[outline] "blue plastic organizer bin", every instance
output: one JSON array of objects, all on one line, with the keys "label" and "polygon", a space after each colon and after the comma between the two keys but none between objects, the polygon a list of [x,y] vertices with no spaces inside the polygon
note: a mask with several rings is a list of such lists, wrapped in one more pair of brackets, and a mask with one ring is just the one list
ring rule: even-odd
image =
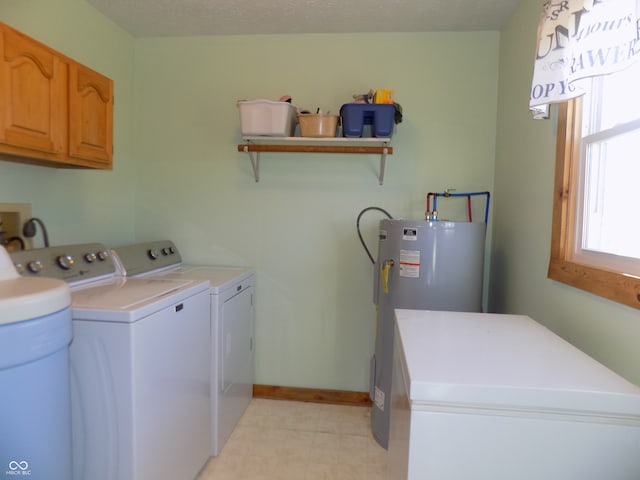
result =
[{"label": "blue plastic organizer bin", "polygon": [[394,104],[377,104],[355,103],[349,103],[342,106],[340,110],[342,121],[343,135],[346,137],[362,137],[364,125],[372,125],[372,135],[376,137],[391,137],[393,133],[394,124],[396,109]]}]

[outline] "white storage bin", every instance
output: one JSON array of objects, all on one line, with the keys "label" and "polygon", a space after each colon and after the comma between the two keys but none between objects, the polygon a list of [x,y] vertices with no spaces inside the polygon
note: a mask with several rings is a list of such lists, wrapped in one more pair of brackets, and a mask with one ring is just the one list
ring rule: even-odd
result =
[{"label": "white storage bin", "polygon": [[283,102],[264,100],[256,100],[252,101],[238,101],[237,104],[240,112],[241,132],[243,136],[294,136],[295,128],[297,123],[296,110],[294,106],[287,102]]}]

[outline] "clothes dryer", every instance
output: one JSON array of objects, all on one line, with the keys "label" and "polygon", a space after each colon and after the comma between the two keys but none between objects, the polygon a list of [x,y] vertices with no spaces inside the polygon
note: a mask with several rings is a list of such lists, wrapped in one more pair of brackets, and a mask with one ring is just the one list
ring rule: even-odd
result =
[{"label": "clothes dryer", "polygon": [[194,478],[210,457],[210,366],[208,281],[183,278],[125,278],[115,275],[115,266],[107,249],[101,243],[54,247],[13,253],[13,261],[25,276],[52,277],[64,280],[71,286],[73,338],[70,351],[71,364],[73,464],[74,478],[97,480],[168,480]]},{"label": "clothes dryer", "polygon": [[247,267],[188,265],[183,264],[180,252],[172,241],[164,240],[133,244],[112,249],[112,255],[121,275],[128,277],[151,277],[206,280],[210,283],[211,324],[211,367],[212,455],[218,456],[248,405],[253,395],[254,357],[254,270]]}]

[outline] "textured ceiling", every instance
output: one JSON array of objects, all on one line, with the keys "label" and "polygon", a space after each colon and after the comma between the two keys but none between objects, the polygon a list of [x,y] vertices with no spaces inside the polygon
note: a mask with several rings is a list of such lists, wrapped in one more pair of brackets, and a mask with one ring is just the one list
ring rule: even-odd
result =
[{"label": "textured ceiling", "polygon": [[135,36],[177,36],[253,34],[385,32],[460,31],[485,30],[499,30],[504,22],[511,14],[520,0],[86,0],[110,18],[117,24]]}]

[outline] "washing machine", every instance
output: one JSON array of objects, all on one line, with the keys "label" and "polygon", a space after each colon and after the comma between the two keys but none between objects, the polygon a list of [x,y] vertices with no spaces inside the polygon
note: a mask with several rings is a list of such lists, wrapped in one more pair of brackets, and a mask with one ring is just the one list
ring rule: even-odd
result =
[{"label": "washing machine", "polygon": [[116,275],[115,265],[107,248],[100,243],[53,247],[13,253],[11,259],[24,276],[51,277],[65,280],[71,288],[73,339],[70,350],[73,463],[74,478],[80,480],[170,480],[195,478],[210,456],[211,440],[209,427],[211,420],[210,401],[209,286],[207,281],[183,278],[125,278]]},{"label": "washing machine", "polygon": [[28,279],[20,277],[4,247],[0,246],[0,473],[4,472],[7,478],[27,476],[34,480],[69,480],[72,474],[70,385],[69,374],[69,347],[72,337],[72,326],[69,288],[64,282],[53,279]]},{"label": "washing machine", "polygon": [[249,404],[253,395],[254,357],[254,270],[247,267],[192,265],[183,265],[181,255],[175,244],[170,239],[123,246],[111,250],[119,273],[128,278],[142,277],[190,279],[207,280],[210,285],[211,365],[212,455],[217,457]]}]

